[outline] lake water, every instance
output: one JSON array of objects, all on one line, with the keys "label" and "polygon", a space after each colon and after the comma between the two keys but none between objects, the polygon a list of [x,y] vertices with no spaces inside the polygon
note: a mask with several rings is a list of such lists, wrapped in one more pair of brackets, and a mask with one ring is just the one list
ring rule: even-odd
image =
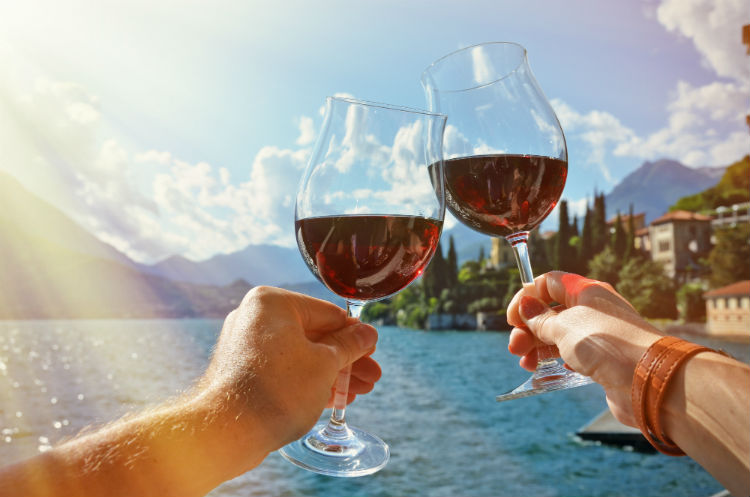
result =
[{"label": "lake water", "polygon": [[[292,466],[274,452],[258,468],[215,489],[210,496],[321,495],[336,497],[365,495],[476,496],[709,496],[721,490],[721,486],[691,459],[640,453],[578,441],[573,433],[606,408],[603,391],[596,385],[498,404],[493,398],[528,377],[507,350],[507,333],[457,332],[424,332],[383,326],[376,356],[383,368],[383,377],[372,393],[357,400],[346,412],[350,423],[376,433],[390,444],[393,456],[385,469],[375,475],[353,479],[340,479],[313,474]],[[90,424],[105,422],[125,413],[159,401],[186,388],[203,370],[222,322],[213,320],[107,320],[103,321],[0,321],[0,463],[4,464],[33,455]],[[748,347],[740,344],[730,351],[748,361]]]}]

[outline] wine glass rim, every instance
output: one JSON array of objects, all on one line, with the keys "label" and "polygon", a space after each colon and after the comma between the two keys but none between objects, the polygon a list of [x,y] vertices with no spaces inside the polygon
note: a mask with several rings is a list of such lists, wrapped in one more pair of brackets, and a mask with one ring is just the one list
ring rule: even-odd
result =
[{"label": "wine glass rim", "polygon": [[348,97],[338,96],[328,96],[326,100],[334,100],[359,105],[371,107],[377,107],[389,110],[394,110],[430,116],[447,118],[447,115],[442,113],[434,112],[423,109],[381,102],[370,101]]},{"label": "wine glass rim", "polygon": [[431,69],[437,66],[444,60],[460,53],[466,51],[482,46],[499,45],[504,45],[515,46],[521,50],[522,56],[518,64],[512,69],[503,75],[488,82],[464,88],[442,90],[438,90],[444,93],[457,93],[476,89],[488,86],[507,78],[518,70],[524,63],[527,57],[527,51],[525,47],[519,43],[510,41],[496,41],[492,42],[483,42],[461,48],[451,52],[433,61],[423,72],[421,78],[424,84],[427,75],[431,73]]}]

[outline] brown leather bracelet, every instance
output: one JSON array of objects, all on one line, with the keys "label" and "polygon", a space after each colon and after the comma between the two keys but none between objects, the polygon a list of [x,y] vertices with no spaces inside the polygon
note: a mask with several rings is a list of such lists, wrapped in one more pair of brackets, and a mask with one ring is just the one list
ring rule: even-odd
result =
[{"label": "brown leather bracelet", "polygon": [[650,443],[659,451],[665,454],[675,456],[685,455],[683,451],[664,434],[660,418],[660,413],[666,390],[675,373],[684,362],[695,354],[705,351],[714,351],[712,349],[682,340],[675,337],[663,337],[652,344],[637,364],[634,375],[631,393],[632,406],[639,428]]}]

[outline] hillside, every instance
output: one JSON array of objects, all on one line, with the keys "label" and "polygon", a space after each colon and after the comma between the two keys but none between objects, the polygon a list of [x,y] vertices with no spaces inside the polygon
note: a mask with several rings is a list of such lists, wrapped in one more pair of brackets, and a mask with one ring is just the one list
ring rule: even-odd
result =
[{"label": "hillside", "polygon": [[713,210],[720,206],[729,206],[733,204],[750,201],[750,156],[745,156],[743,159],[729,166],[719,181],[716,185],[701,192],[679,199],[669,210],[686,210],[696,212]]},{"label": "hillside", "polygon": [[700,192],[715,185],[718,179],[716,170],[694,169],[687,167],[676,161],[667,159],[662,159],[655,162],[647,162],[624,178],[606,197],[607,217],[615,216],[617,212],[627,213],[632,202],[636,211],[646,213],[646,224],[663,214],[680,198]]},{"label": "hillside", "polygon": [[180,256],[173,256],[151,266],[144,265],[140,266],[140,271],[179,281],[207,284],[225,285],[239,278],[244,279],[254,285],[267,285],[282,286],[296,283],[317,281],[304,263],[296,247],[292,248],[268,245],[251,245],[242,250],[228,254],[218,254],[204,261],[192,261]]},{"label": "hillside", "polygon": [[30,193],[14,177],[0,171],[0,221],[6,226],[13,226],[21,232],[33,236],[43,234],[44,239],[61,247],[79,253],[116,261],[126,265],[133,266],[134,262],[111,246],[101,241],[77,224],[56,208],[44,200]]},{"label": "hillside", "polygon": [[222,317],[235,307],[251,286],[242,280],[226,286],[192,284],[171,281],[163,277],[139,273],[132,261],[109,246],[101,242],[55,208],[26,191],[18,182],[6,175],[0,175],[0,296],[0,319],[47,318],[195,317],[200,316]]}]

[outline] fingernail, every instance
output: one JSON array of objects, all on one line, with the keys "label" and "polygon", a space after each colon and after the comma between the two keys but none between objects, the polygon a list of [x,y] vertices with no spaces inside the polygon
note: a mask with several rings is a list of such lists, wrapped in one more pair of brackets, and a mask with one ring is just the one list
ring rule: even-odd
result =
[{"label": "fingernail", "polygon": [[374,327],[366,324],[360,323],[355,326],[356,335],[362,350],[368,350],[376,345],[378,337],[377,332]]},{"label": "fingernail", "polygon": [[527,296],[522,296],[519,306],[519,310],[522,317],[526,320],[532,319],[532,318],[545,312],[547,307],[543,302],[533,297]]}]

